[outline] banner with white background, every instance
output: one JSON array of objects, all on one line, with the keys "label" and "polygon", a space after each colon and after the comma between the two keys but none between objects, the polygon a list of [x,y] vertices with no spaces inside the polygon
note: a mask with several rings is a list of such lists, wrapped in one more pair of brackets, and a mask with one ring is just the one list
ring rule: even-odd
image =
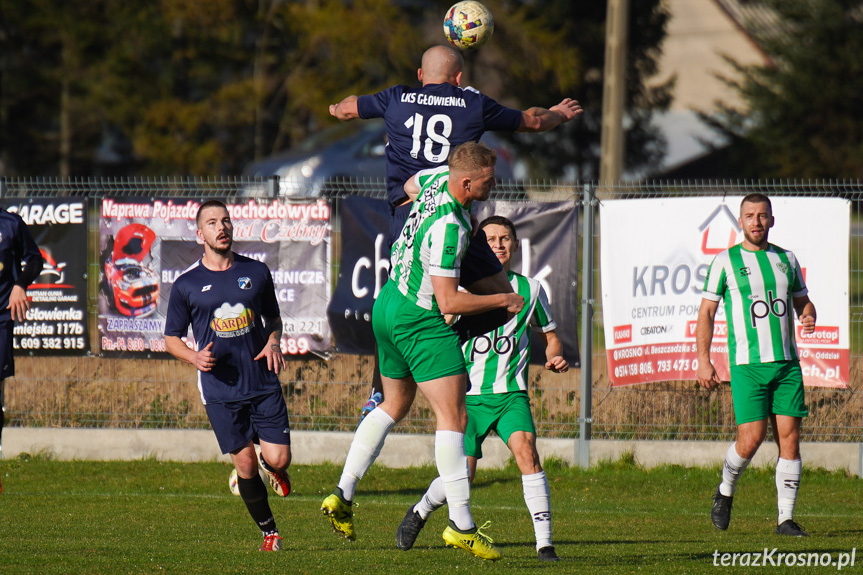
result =
[{"label": "banner with white background", "polygon": [[[606,200],[600,205],[602,310],[609,375],[613,386],[673,380],[696,380],[697,364],[695,330],[704,282],[710,264],[717,253],[743,240],[743,233],[737,222],[742,196]],[[794,329],[806,386],[847,387],[849,382],[849,264],[850,202],[836,198],[794,197],[771,197],[775,224],[769,233],[769,242],[792,251],[797,257],[818,316],[815,334],[803,335],[798,323]],[[716,314],[711,359],[722,381],[729,381],[728,340],[723,300]]]}]

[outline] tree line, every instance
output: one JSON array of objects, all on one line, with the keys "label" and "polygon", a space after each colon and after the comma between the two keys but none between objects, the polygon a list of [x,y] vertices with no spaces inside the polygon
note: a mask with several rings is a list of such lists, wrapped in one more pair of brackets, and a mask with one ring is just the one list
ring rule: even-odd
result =
[{"label": "tree line", "polygon": [[[371,93],[395,83],[414,84],[421,54],[429,46],[445,42],[441,28],[444,13],[452,1],[380,0],[89,0],[80,3],[61,0],[0,0],[0,174],[10,176],[238,175],[247,163],[298,144],[306,137],[333,124],[326,107],[349,94]],[[576,97],[587,110],[582,120],[546,138],[520,144],[537,169],[552,178],[573,167],[583,175],[597,174],[605,10],[603,2],[487,0],[497,25],[492,41],[476,53],[467,53],[467,82],[510,107],[552,106],[565,97]],[[651,164],[662,149],[660,137],[649,126],[649,116],[670,99],[670,85],[647,90],[642,80],[653,74],[667,17],[658,0],[649,0],[633,5],[630,105],[642,110],[631,127],[631,165]]]},{"label": "tree line", "polygon": [[[396,83],[415,84],[420,55],[429,46],[445,42],[441,28],[444,13],[453,0],[86,0],[0,0],[0,176],[177,176],[238,175],[247,163],[299,144],[311,134],[335,124],[326,107],[349,94],[371,93]],[[771,6],[784,24],[763,42],[774,63],[767,67],[738,67],[743,79],[730,79],[748,104],[744,111],[721,107],[704,116],[736,144],[724,167],[734,176],[799,176],[859,177],[863,121],[859,105],[862,2],[846,0],[752,0]],[[466,56],[465,82],[511,107],[552,106],[565,97],[575,97],[586,110],[580,118],[547,134],[512,139],[519,155],[527,161],[533,178],[598,178],[606,5],[605,1],[539,0],[485,0],[495,17],[496,29],[490,44]],[[673,95],[673,79],[659,85],[649,81],[656,73],[669,13],[661,0],[631,1],[627,69],[626,169],[650,173],[665,154],[665,142],[653,123],[656,113],[667,109]]]}]

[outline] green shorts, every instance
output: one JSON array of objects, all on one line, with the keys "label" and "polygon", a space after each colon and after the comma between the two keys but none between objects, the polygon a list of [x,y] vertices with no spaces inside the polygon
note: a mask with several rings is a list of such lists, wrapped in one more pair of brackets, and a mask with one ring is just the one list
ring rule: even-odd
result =
[{"label": "green shorts", "polygon": [[766,419],[772,414],[796,417],[806,417],[808,413],[805,403],[802,372],[798,361],[783,361],[735,366],[730,367],[732,398],[737,425]]},{"label": "green shorts", "polygon": [[467,395],[466,400],[468,416],[468,422],[465,434],[465,450],[467,455],[478,458],[482,458],[481,446],[485,439],[493,429],[506,444],[513,432],[522,431],[536,435],[534,423],[530,408],[530,399],[527,392],[519,391],[506,393],[485,395]]},{"label": "green shorts", "polygon": [[398,290],[394,281],[387,281],[374,304],[372,316],[372,325],[378,348],[380,374],[389,378],[405,378],[412,375],[415,382],[423,382],[466,372],[465,360],[456,333],[446,324],[442,314],[423,309],[407,299]]}]

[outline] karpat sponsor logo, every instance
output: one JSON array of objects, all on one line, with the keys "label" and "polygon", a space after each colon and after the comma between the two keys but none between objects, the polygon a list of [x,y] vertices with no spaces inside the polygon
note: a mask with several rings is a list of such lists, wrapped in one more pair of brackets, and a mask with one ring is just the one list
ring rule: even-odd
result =
[{"label": "karpat sponsor logo", "polygon": [[613,328],[613,338],[615,344],[626,343],[630,343],[632,340],[632,326],[630,323],[629,325],[617,326]]},{"label": "karpat sponsor logo", "polygon": [[230,334],[237,335],[247,332],[250,326],[254,321],[254,314],[251,310],[246,308],[241,304],[237,304],[233,306],[226,303],[215,311],[214,317],[211,321],[210,327],[219,335],[222,336]]},{"label": "karpat sponsor logo", "polygon": [[814,344],[839,345],[839,326],[818,326],[813,333],[808,334],[804,334],[802,330],[802,326],[798,325],[796,328],[796,335],[798,343],[805,344]]}]

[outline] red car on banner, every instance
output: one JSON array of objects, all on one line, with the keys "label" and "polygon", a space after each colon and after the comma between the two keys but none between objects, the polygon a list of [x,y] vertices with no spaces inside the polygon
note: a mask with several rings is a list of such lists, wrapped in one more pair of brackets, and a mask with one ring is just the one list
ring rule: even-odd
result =
[{"label": "red car on banner", "polygon": [[157,307],[159,291],[159,278],[155,272],[143,265],[143,261],[150,256],[150,249],[157,236],[148,226],[138,223],[133,223],[122,227],[115,237],[112,250],[104,265],[106,282],[115,307],[121,314],[132,317],[142,317],[152,314]]}]

